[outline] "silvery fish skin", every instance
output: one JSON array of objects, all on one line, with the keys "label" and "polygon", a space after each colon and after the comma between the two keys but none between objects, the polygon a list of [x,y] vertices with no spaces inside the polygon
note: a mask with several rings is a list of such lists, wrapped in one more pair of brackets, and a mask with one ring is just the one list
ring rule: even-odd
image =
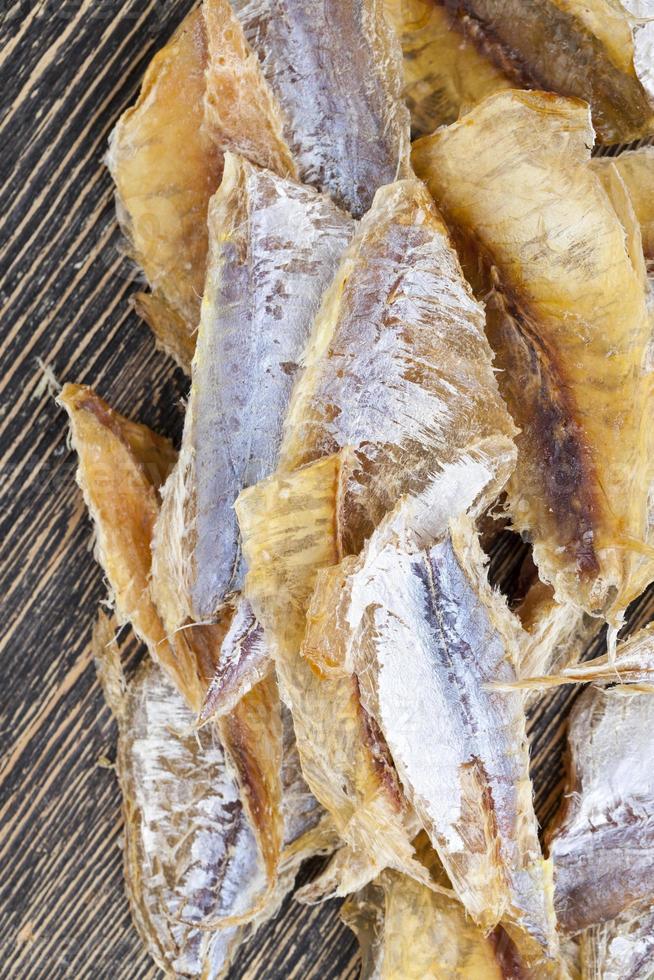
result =
[{"label": "silvery fish skin", "polygon": [[185,623],[213,620],[228,595],[241,589],[244,571],[239,534],[233,506],[239,491],[266,476],[276,467],[282,424],[295,374],[322,294],[352,233],[353,222],[326,197],[227,153],[222,184],[209,209],[210,254],[189,401],[179,462],[164,490],[161,518],[157,526],[153,567],[153,589],[169,632]]},{"label": "silvery fish skin", "polygon": [[453,26],[478,49],[480,55],[503,72],[516,87],[541,89],[584,100],[592,106],[594,126],[602,143],[630,142],[654,132],[654,75],[652,71],[653,27],[648,21],[654,10],[651,0],[527,0],[436,0],[451,16]]},{"label": "silvery fish skin", "polygon": [[626,189],[615,169],[601,181],[589,160],[593,136],[587,106],[545,93],[512,91],[491,96],[453,125],[414,143],[413,162],[419,175],[424,177],[460,242],[466,271],[487,299],[488,334],[498,358],[500,388],[522,433],[517,437],[518,463],[507,493],[513,527],[530,537],[541,578],[553,585],[558,601],[570,601],[593,615],[603,615],[615,629],[620,625],[626,608],[654,576],[653,553],[649,542],[648,499],[652,475],[652,374],[647,355],[652,329],[640,233]]},{"label": "silvery fish skin", "polygon": [[[252,907],[265,887],[265,875],[257,844],[239,797],[239,789],[215,729],[196,730],[194,716],[176,690],[153,662],[145,662],[125,691],[119,658],[104,624],[96,635],[100,644],[99,670],[108,700],[120,725],[116,768],[122,792],[125,827],[124,871],[127,891],[134,922],[147,948],[160,968],[176,976],[215,979],[225,976],[236,948],[250,933],[252,927],[236,926],[209,932],[205,927],[214,920],[242,914]],[[274,914],[274,905],[261,918]]]},{"label": "silvery fish skin", "polygon": [[279,469],[289,470],[342,450],[343,485],[339,496],[338,515],[342,553],[357,553],[372,530],[406,491],[416,495],[441,475],[443,496],[455,507],[467,490],[469,458],[498,460],[497,469],[506,471],[506,461],[515,451],[512,439],[515,430],[499,393],[492,366],[492,354],[484,333],[484,317],[465,280],[444,224],[421,182],[405,179],[378,191],[324,299],[304,357],[305,368],[295,387],[284,427]]},{"label": "silvery fish skin", "polygon": [[360,686],[363,705],[376,720],[384,736],[405,791],[425,827],[459,898],[476,922],[487,931],[504,924],[519,947],[539,947],[544,962],[557,960],[558,950],[550,886],[551,873],[540,850],[529,775],[529,753],[522,693],[503,694],[486,689],[489,682],[515,678],[520,655],[520,628],[501,595],[493,593],[487,581],[482,554],[469,517],[451,524],[449,535],[426,550],[407,549],[391,535],[378,533],[347,580],[340,622],[350,636],[345,640]]},{"label": "silvery fish skin", "polygon": [[220,656],[215,673],[205,697],[200,715],[201,723],[215,716],[220,716],[232,710],[244,695],[270,671],[272,663],[272,655],[262,627],[256,618],[249,602],[241,595],[234,602],[234,612],[220,649]]},{"label": "silvery fish skin", "polygon": [[367,211],[377,188],[408,173],[409,117],[401,97],[402,78],[401,51],[384,18],[382,0],[308,0],[230,0],[250,45],[259,57],[265,75],[282,108],[285,119],[284,134],[295,158],[301,180],[329,194],[337,203],[358,218]]},{"label": "silvery fish skin", "polygon": [[654,894],[654,778],[650,762],[654,751],[654,698],[651,693],[630,693],[618,687],[607,690],[590,688],[581,695],[570,716],[568,738],[568,774],[564,804],[549,835],[549,852],[554,864],[555,901],[559,922],[565,930],[575,932],[616,918],[631,906],[651,902]]},{"label": "silvery fish skin", "polygon": [[584,980],[651,980],[654,957],[654,911],[651,907],[643,909],[630,909],[614,920],[587,929],[582,935],[580,941]]}]

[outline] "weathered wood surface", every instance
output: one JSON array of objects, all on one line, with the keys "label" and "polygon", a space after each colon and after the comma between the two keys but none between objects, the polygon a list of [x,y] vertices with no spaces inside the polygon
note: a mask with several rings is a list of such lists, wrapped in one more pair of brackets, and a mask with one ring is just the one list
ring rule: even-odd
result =
[{"label": "weathered wood surface", "polygon": [[[187,383],[160,353],[127,302],[139,277],[123,253],[114,217],[111,184],[102,160],[110,130],[122,110],[134,100],[145,66],[191,6],[189,0],[6,0],[0,9],[1,59],[0,249],[2,326],[0,344],[2,508],[0,514],[0,594],[2,605],[0,750],[0,976],[15,978],[93,978],[124,980],[158,976],[131,926],[122,884],[118,789],[106,760],[114,757],[116,731],[95,679],[90,647],[91,626],[106,589],[91,551],[91,531],[74,478],[75,459],[67,449],[64,414],[57,409],[45,383],[41,365],[48,365],[58,379],[90,383],[120,411],[178,439]],[[354,939],[339,921],[336,903],[307,910],[288,900],[278,918],[241,951],[232,973],[233,978],[354,978],[358,972]],[[544,701],[534,713],[534,762],[541,819],[550,817],[559,795],[563,719],[575,692],[563,690]],[[496,557],[497,569],[515,567],[520,549],[508,539]],[[643,598],[636,609],[640,622],[652,617],[652,602]],[[132,660],[142,654],[132,641]]]}]

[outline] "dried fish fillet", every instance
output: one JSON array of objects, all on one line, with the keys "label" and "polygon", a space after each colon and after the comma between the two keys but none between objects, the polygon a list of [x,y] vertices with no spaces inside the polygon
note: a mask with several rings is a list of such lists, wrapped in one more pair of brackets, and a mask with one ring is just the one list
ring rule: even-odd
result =
[{"label": "dried fish fillet", "polygon": [[233,506],[239,491],[269,474],[276,467],[283,419],[300,358],[324,290],[351,235],[353,222],[324,195],[273,174],[228,153],[221,187],[211,202],[209,213],[210,252],[197,351],[179,462],[165,489],[160,522],[157,527],[153,568],[153,590],[169,632],[186,623],[215,619],[229,594],[241,589],[244,571],[238,528]]},{"label": "dried fish fillet", "polygon": [[264,74],[281,105],[285,121],[284,134],[296,160],[301,181],[328,193],[337,203],[357,217],[367,211],[377,188],[408,173],[409,117],[401,98],[401,54],[394,35],[384,20],[382,0],[352,0],[351,4],[333,0],[306,2],[302,0],[230,0],[248,41],[259,58]]},{"label": "dried fish fillet", "polygon": [[118,218],[134,259],[141,265],[152,292],[136,295],[136,308],[151,326],[159,344],[188,372],[194,349],[205,275],[207,247],[206,215],[209,200],[220,182],[224,149],[233,149],[283,173],[295,173],[290,152],[281,135],[279,110],[227,0],[206,0],[202,7],[192,11],[166,46],[154,58],[146,73],[137,103],[123,114],[110,138],[107,162],[116,186],[116,203]]},{"label": "dried fish fillet", "polygon": [[342,480],[338,508],[339,547],[343,553],[358,553],[366,537],[406,491],[416,495],[440,476],[443,510],[471,493],[473,461],[488,468],[489,500],[496,496],[513,462],[513,425],[501,400],[493,372],[491,351],[485,337],[482,309],[472,298],[441,218],[420,181],[406,179],[379,190],[324,298],[304,359],[305,369],[295,388],[285,423],[279,467],[287,471],[342,449]]},{"label": "dried fish fillet", "polygon": [[649,21],[654,9],[650,0],[497,0],[435,0],[450,16],[453,25],[490,65],[496,66],[516,87],[542,89],[585,100],[592,106],[594,126],[602,143],[630,142],[654,132],[654,76],[651,69],[654,32]]},{"label": "dried fish fillet", "polygon": [[[215,978],[224,977],[237,947],[258,924],[207,931],[210,921],[246,913],[266,885],[257,844],[240,801],[238,787],[214,728],[197,732],[193,714],[159,668],[150,661],[144,663],[131,683],[126,686],[112,632],[106,621],[101,619],[95,635],[100,674],[107,698],[120,726],[116,768],[122,792],[125,827],[124,869],[127,891],[134,922],[147,948],[160,968],[177,976]],[[259,921],[272,915],[277,908],[271,904]]]},{"label": "dried fish fillet", "polygon": [[643,250],[646,258],[650,261],[654,260],[654,146],[645,146],[634,150],[624,152],[615,157],[597,157],[590,162],[599,175],[605,172],[614,166],[627,188],[641,230]]},{"label": "dried fish fillet", "polygon": [[[502,922],[522,949],[540,947],[546,960],[558,955],[548,869],[540,851],[529,776],[529,757],[523,699],[520,693],[503,695],[486,689],[489,682],[515,677],[520,657],[520,627],[501,596],[490,590],[472,521],[461,518],[442,541],[423,551],[383,526],[373,537],[361,559],[344,574],[343,596],[330,625],[339,645],[345,646],[359,682],[363,706],[379,724],[405,791],[425,827],[459,898],[477,923],[487,932]],[[334,642],[324,622],[324,646]]]},{"label": "dried fish fillet", "polygon": [[560,924],[568,931],[575,932],[616,918],[631,906],[653,901],[654,893],[654,779],[650,762],[654,749],[654,697],[648,693],[625,694],[621,687],[605,690],[590,688],[581,695],[570,716],[568,737],[569,767],[564,803],[550,834],[550,856],[554,863],[555,903]]},{"label": "dried fish fillet", "polygon": [[72,444],[78,455],[77,479],[95,526],[97,558],[107,576],[121,623],[131,623],[136,633],[147,645],[154,659],[162,666],[189,703],[200,703],[205,686],[204,667],[186,644],[175,649],[169,641],[149,592],[152,534],[159,511],[158,489],[174,465],[175,453],[170,443],[144,426],[129,421],[114,411],[87,386],[67,384],[62,390],[58,400],[69,414]]},{"label": "dried fish fillet", "polygon": [[505,72],[476,47],[473,40],[456,28],[454,19],[444,6],[434,0],[385,0],[385,13],[398,35],[403,53],[404,83],[404,97],[411,114],[411,130],[414,138],[433,132],[438,126],[454,122],[461,113],[494,92],[511,86]]},{"label": "dried fish fillet", "polygon": [[142,266],[153,293],[137,295],[137,308],[151,326],[160,345],[188,370],[193,351],[204,278],[206,250],[205,218],[208,201],[219,182],[222,169],[222,153],[203,130],[205,79],[207,60],[206,36],[200,8],[191,12],[166,46],[157,54],[146,72],[138,102],[124,113],[111,135],[107,162],[116,186],[117,215],[134,259]]},{"label": "dried fish fillet", "polygon": [[[362,886],[386,866],[405,870],[426,881],[427,874],[414,858],[411,842],[410,814],[376,727],[360,705],[355,678],[323,678],[299,655],[308,601],[314,586],[317,568],[337,562],[334,515],[339,466],[337,457],[329,457],[292,474],[272,477],[243,492],[236,503],[249,570],[246,582],[246,594],[271,643],[282,695],[291,708],[302,770],[311,791],[331,816],[338,833],[360,858],[355,887]],[[334,894],[346,894],[345,884],[337,880],[333,887]]]},{"label": "dried fish fillet", "polygon": [[618,626],[627,605],[654,576],[653,552],[647,542],[647,511],[652,461],[651,433],[652,377],[645,361],[651,330],[643,256],[637,248],[638,228],[623,184],[615,174],[610,196],[588,163],[592,135],[587,112],[580,103],[541,93],[510,92],[492,96],[454,125],[416,143],[413,162],[459,236],[468,271],[481,291],[490,290],[487,313],[489,336],[501,366],[500,388],[522,433],[517,437],[518,465],[509,487],[509,505],[514,527],[531,538],[541,578],[553,585],[559,601],[570,601]]},{"label": "dried fish fillet", "polygon": [[614,920],[588,929],[582,935],[580,941],[584,980],[651,980],[654,960],[654,911],[651,907],[641,910],[629,910]]}]

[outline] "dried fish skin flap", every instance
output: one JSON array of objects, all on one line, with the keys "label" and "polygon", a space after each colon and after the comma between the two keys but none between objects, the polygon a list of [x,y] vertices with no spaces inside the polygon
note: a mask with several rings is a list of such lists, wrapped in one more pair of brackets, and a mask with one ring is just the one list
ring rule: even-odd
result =
[{"label": "dried fish skin flap", "polygon": [[342,895],[374,878],[386,866],[408,871],[425,881],[427,874],[413,857],[411,817],[379,733],[360,704],[356,681],[352,676],[322,677],[298,654],[304,633],[306,609],[315,584],[316,570],[336,563],[335,504],[339,473],[339,459],[331,456],[291,474],[278,474],[242,492],[236,504],[249,569],[245,585],[246,595],[271,644],[282,695],[291,710],[303,774],[312,793],[332,817],[336,830],[358,858],[356,876],[334,884],[333,893]]},{"label": "dried fish skin flap", "polygon": [[569,720],[568,743],[569,757],[566,793],[563,806],[550,833],[549,849],[554,865],[555,901],[559,922],[564,929],[574,932],[617,918],[631,906],[653,901],[654,888],[654,780],[650,763],[654,749],[654,699],[650,693],[625,694],[621,687],[604,690],[589,688],[577,701]]},{"label": "dried fish skin flap", "polygon": [[582,935],[580,941],[584,980],[651,980],[654,957],[654,911],[650,909],[630,909],[614,920],[588,929]]},{"label": "dried fish skin flap", "polygon": [[149,592],[152,534],[159,511],[158,489],[174,465],[176,455],[170,443],[147,428],[122,417],[86,386],[65,384],[58,400],[69,416],[72,444],[78,456],[77,481],[81,488],[96,530],[96,555],[109,581],[120,623],[130,622],[136,633],[147,645],[154,659],[159,662],[190,702],[201,700],[204,685],[198,663],[188,648],[175,650],[170,643]]},{"label": "dried fish skin flap", "polygon": [[285,119],[284,134],[294,156],[302,182],[328,193],[338,204],[357,218],[367,211],[377,188],[408,173],[409,117],[401,98],[402,76],[401,54],[395,36],[384,20],[382,0],[354,0],[350,4],[334,0],[307,3],[302,0],[230,0],[248,41],[259,58],[264,74],[280,104]]},{"label": "dried fish skin flap", "polygon": [[267,675],[272,666],[272,655],[262,627],[256,618],[249,602],[240,595],[235,603],[234,612],[222,644],[216,670],[205,696],[200,715],[200,721],[204,722],[213,717],[218,717],[234,709],[242,697]]},{"label": "dried fish skin flap", "polygon": [[402,551],[392,539],[372,541],[358,568],[348,581],[347,642],[360,687],[363,704],[380,727],[405,791],[425,827],[459,898],[477,923],[487,932],[502,923],[526,949],[538,944],[546,961],[558,955],[548,867],[540,851],[529,776],[529,756],[523,698],[518,692],[504,696],[486,688],[490,682],[515,676],[520,654],[520,628],[501,597],[490,590],[486,577],[483,557],[469,518],[452,523],[449,535],[425,551]]},{"label": "dried fish skin flap", "polygon": [[148,950],[162,970],[177,976],[212,978],[225,977],[236,947],[252,932],[247,926],[231,927],[211,932],[205,928],[210,920],[242,914],[253,904],[265,885],[257,844],[239,798],[239,790],[214,729],[197,732],[193,715],[177,691],[153,662],[145,662],[128,688],[119,715],[119,741],[116,768],[122,792],[125,827],[125,881],[134,923]]},{"label": "dried fish skin flap", "polygon": [[477,50],[473,40],[457,29],[455,21],[442,4],[431,0],[385,0],[385,14],[398,34],[403,53],[404,81],[403,94],[411,115],[412,136],[416,138],[433,132],[438,126],[454,122],[460,113],[494,92],[512,86],[506,74],[481,51]]},{"label": "dried fish skin flap", "polygon": [[[500,388],[522,433],[517,437],[518,465],[509,487],[509,507],[514,527],[531,538],[540,576],[554,586],[558,601],[570,601],[618,626],[628,602],[642,591],[654,573],[654,565],[647,545],[647,500],[651,476],[651,378],[645,362],[651,334],[643,259],[633,249],[635,221],[623,196],[620,213],[588,163],[592,134],[586,109],[579,103],[542,93],[512,92],[492,96],[456,124],[416,143],[413,159],[471,260],[468,270],[473,277],[479,255],[486,273],[476,286],[492,290],[487,309],[489,336],[498,358]],[[623,185],[613,187],[616,198]]]},{"label": "dried fish skin flap", "polygon": [[615,157],[597,157],[592,159],[591,164],[600,175],[610,168],[615,167],[628,191],[641,232],[643,249],[646,259],[650,262],[654,260],[654,146],[645,146],[634,150],[624,152]]},{"label": "dried fish skin flap", "polygon": [[279,469],[290,470],[346,447],[338,516],[343,553],[357,553],[366,538],[406,491],[418,495],[440,473],[445,497],[457,481],[456,470],[471,456],[505,461],[514,453],[513,438],[515,429],[501,399],[493,371],[491,351],[485,336],[483,310],[473,299],[442,220],[421,182],[407,179],[378,190],[370,212],[364,217],[324,299],[304,358],[305,369],[295,387],[284,428]]},{"label": "dried fish skin flap", "polygon": [[200,8],[190,13],[171,40],[154,58],[146,73],[137,103],[123,114],[110,137],[107,163],[116,186],[116,204],[119,223],[129,243],[132,256],[143,269],[153,294],[137,296],[137,302],[163,348],[174,356],[182,368],[189,369],[200,310],[207,249],[205,218],[208,202],[218,184],[222,170],[222,153],[203,131],[205,80],[207,61],[206,35]]},{"label": "dried fish skin flap", "polygon": [[164,491],[161,519],[157,527],[153,573],[155,595],[169,631],[188,621],[201,622],[216,618],[228,595],[241,589],[244,571],[238,528],[233,506],[239,491],[268,475],[276,467],[283,421],[299,361],[325,289],[350,238],[354,223],[325,196],[227,153],[222,184],[209,208],[210,251],[201,322],[179,464]]},{"label": "dried fish skin flap", "polygon": [[476,46],[480,54],[498,67],[517,87],[541,89],[584,100],[592,106],[594,126],[601,142],[609,144],[633,141],[654,132],[654,80],[651,67],[653,32],[647,18],[653,12],[650,0],[507,0],[439,0],[463,35]]}]

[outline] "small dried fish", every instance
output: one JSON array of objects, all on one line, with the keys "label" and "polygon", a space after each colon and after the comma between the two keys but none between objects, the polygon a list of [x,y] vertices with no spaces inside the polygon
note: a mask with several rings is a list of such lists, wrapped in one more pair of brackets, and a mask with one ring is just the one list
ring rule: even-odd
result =
[{"label": "small dried fish", "polygon": [[[448,15],[452,26],[460,35],[462,44],[475,46],[487,75],[494,67],[517,87],[542,89],[585,100],[592,106],[594,124],[602,143],[630,142],[654,132],[654,74],[651,69],[654,27],[650,22],[654,9],[651,0],[494,0],[433,0]],[[484,78],[480,68],[467,56],[466,61],[475,71],[475,78]],[[424,77],[430,78],[429,64],[425,58]],[[455,93],[461,82],[453,81],[450,85]]]},{"label": "small dried fish", "polygon": [[455,21],[445,7],[435,0],[385,0],[384,8],[386,15],[398,34],[403,54],[404,82],[403,94],[411,115],[412,136],[416,138],[433,132],[439,125],[454,123],[460,114],[494,92],[509,87],[511,83],[504,72],[476,46],[472,38],[457,29]]},{"label": "small dried fish", "polygon": [[[379,725],[404,788],[443,863],[457,895],[478,924],[487,932],[501,923],[530,960],[537,943],[546,958],[555,961],[558,953],[548,869],[540,851],[529,776],[529,756],[522,694],[500,694],[487,689],[488,682],[515,677],[520,657],[520,626],[499,594],[491,592],[472,521],[461,518],[442,541],[420,551],[408,527],[402,539],[392,525],[379,527],[361,558],[344,570],[342,595],[330,624],[338,646],[344,648],[358,678],[363,705]],[[322,622],[323,646],[335,645],[326,622]],[[323,581],[319,581],[315,595],[324,595]],[[311,643],[312,612],[306,643]]]},{"label": "small dried fish", "polygon": [[166,46],[154,58],[145,75],[138,101],[122,115],[110,138],[107,162],[116,186],[117,215],[133,256],[142,268],[153,292],[136,294],[136,307],[152,328],[158,343],[188,372],[195,344],[205,272],[207,248],[206,214],[209,200],[220,182],[224,149],[236,150],[283,173],[295,173],[290,153],[280,134],[280,113],[227,0],[206,0],[203,6],[192,11]]},{"label": "small dried fish", "polygon": [[654,697],[649,693],[626,694],[620,687],[607,690],[590,688],[581,695],[570,716],[568,737],[569,759],[566,794],[559,814],[549,834],[549,852],[554,864],[555,904],[560,924],[568,931],[575,932],[616,918],[632,906],[654,899],[654,778],[650,762],[654,751]]},{"label": "small dried fish", "polygon": [[176,690],[153,661],[144,662],[130,684],[126,686],[113,633],[106,618],[100,618],[94,637],[99,672],[108,702],[120,726],[116,768],[122,792],[125,827],[124,872],[132,916],[143,941],[159,967],[169,975],[213,980],[225,976],[236,948],[263,919],[273,916],[284,889],[251,926],[234,926],[209,932],[211,921],[240,916],[253,906],[266,885],[257,842],[239,798],[239,790],[215,729],[196,730],[194,716]]},{"label": "small dried fish", "polygon": [[630,909],[614,920],[590,928],[583,933],[580,941],[584,980],[651,980],[654,960],[654,910],[650,907],[643,909]]},{"label": "small dried fish", "polygon": [[654,260],[654,146],[644,146],[634,150],[624,152],[615,157],[597,157],[592,159],[591,164],[600,175],[611,168],[615,168],[626,186],[641,230],[643,250],[646,258],[650,262]]},{"label": "small dried fish", "polygon": [[187,623],[216,619],[227,596],[241,588],[244,570],[234,504],[240,490],[266,476],[276,467],[282,423],[300,358],[324,290],[351,235],[353,222],[324,195],[280,177],[227,153],[222,185],[210,204],[209,217],[210,252],[192,385],[179,462],[164,490],[161,518],[157,526],[153,567],[153,591],[169,633]]},{"label": "small dried fish", "polygon": [[396,39],[384,20],[382,0],[353,0],[347,4],[336,0],[230,0],[251,47],[259,57],[264,74],[281,105],[285,121],[284,134],[296,160],[301,181],[328,193],[337,203],[357,217],[368,211],[376,189],[408,173],[409,117],[401,99],[401,54]]},{"label": "small dried fish", "polygon": [[624,184],[614,172],[609,194],[588,163],[592,134],[587,110],[577,102],[542,93],[510,92],[492,96],[455,124],[415,143],[414,163],[460,238],[468,272],[482,293],[489,290],[487,313],[489,336],[501,366],[500,388],[522,433],[517,438],[518,464],[509,486],[509,506],[514,527],[531,538],[541,578],[554,585],[557,599],[574,603],[618,627],[627,605],[654,576],[654,554],[648,540],[648,497],[652,474],[652,378],[646,356],[652,330],[640,236]]},{"label": "small dried fish", "polygon": [[379,190],[323,300],[304,359],[305,368],[295,388],[284,427],[280,469],[290,470],[342,449],[343,478],[338,505],[339,547],[343,553],[358,553],[366,537],[406,491],[416,496],[439,476],[442,511],[457,505],[464,496],[470,506],[485,483],[479,474],[485,467],[488,501],[496,497],[513,464],[513,425],[501,400],[492,368],[492,355],[484,333],[483,311],[471,295],[442,220],[420,181],[406,179]]}]

